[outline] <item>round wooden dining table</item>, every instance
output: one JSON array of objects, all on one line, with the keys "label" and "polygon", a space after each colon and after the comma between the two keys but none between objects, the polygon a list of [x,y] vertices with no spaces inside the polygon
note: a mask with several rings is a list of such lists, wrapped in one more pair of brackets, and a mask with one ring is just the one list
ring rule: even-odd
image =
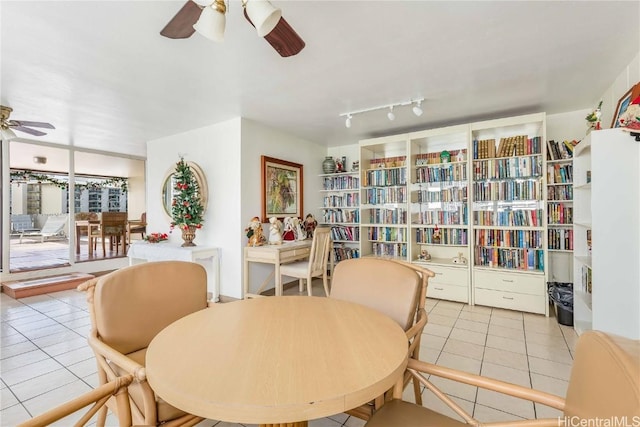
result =
[{"label": "round wooden dining table", "polygon": [[358,304],[324,297],[284,296],[251,299],[216,305],[185,317],[168,326],[153,339],[146,354],[146,372],[148,381],[158,396],[177,408],[200,417],[236,423],[306,426],[309,420],[344,412],[372,400],[391,388],[402,376],[407,364],[407,339],[404,331],[395,321],[375,310]]}]

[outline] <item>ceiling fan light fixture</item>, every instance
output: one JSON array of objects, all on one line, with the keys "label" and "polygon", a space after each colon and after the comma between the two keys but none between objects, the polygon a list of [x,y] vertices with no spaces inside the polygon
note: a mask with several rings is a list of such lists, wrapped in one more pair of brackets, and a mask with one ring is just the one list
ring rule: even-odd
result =
[{"label": "ceiling fan light fixture", "polygon": [[423,110],[421,107],[421,102],[423,101],[418,101],[414,107],[412,109],[413,113],[417,116],[419,117],[420,116],[423,114]]},{"label": "ceiling fan light fixture", "polygon": [[12,139],[16,138],[16,135],[11,129],[2,127],[1,129],[0,127],[0,134],[1,138],[0,139],[3,141],[8,141]]},{"label": "ceiling fan light fixture", "polygon": [[267,0],[247,0],[245,4],[246,11],[249,18],[254,25],[259,36],[263,37],[269,34],[277,25],[282,15],[281,9],[275,7]]},{"label": "ceiling fan light fixture", "polygon": [[393,106],[390,106],[389,108],[389,112],[387,114],[388,119],[391,121],[395,120],[395,115],[393,111]]},{"label": "ceiling fan light fixture", "polygon": [[217,42],[222,42],[224,39],[224,35],[226,23],[226,6],[223,0],[216,0],[202,10],[200,17],[193,27],[198,33],[211,40]]},{"label": "ceiling fan light fixture", "polygon": [[352,124],[352,115],[350,114],[349,113],[345,121],[345,127],[347,128],[351,128]]}]

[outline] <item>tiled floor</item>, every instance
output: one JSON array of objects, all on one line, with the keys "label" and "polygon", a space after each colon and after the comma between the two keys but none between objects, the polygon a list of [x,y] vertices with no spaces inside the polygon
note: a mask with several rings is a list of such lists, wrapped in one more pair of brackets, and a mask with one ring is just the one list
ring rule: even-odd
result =
[{"label": "tiled floor", "polygon": [[[6,427],[14,425],[95,387],[97,382],[96,367],[93,355],[86,343],[90,322],[83,293],[72,290],[16,300],[0,293],[1,331],[1,357],[0,364],[1,392],[0,425]],[[572,328],[558,325],[555,318],[436,300],[428,300],[429,321],[422,336],[421,359],[426,361],[539,389],[563,396],[566,392],[572,360],[572,351],[578,338]],[[560,415],[557,411],[469,386],[449,383],[444,380],[433,380],[448,394],[484,422]],[[310,427],[355,427],[364,425],[364,421],[342,414],[309,422]],[[455,415],[426,390],[423,395],[424,405],[454,417]],[[201,426],[231,427],[241,425],[207,420]],[[322,295],[321,283],[314,283],[314,295]],[[413,398],[409,387],[404,397],[409,401]],[[297,289],[293,288],[284,293],[295,294]]]}]

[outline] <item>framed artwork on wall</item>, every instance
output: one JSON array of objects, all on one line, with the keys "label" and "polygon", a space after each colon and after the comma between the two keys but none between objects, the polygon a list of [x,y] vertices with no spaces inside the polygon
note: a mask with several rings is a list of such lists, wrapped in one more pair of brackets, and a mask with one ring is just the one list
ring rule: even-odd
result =
[{"label": "framed artwork on wall", "polygon": [[274,216],[281,219],[288,216],[302,218],[303,212],[303,165],[296,163],[265,156],[261,156],[261,184],[262,206],[262,222],[268,222],[269,218]]},{"label": "framed artwork on wall", "polygon": [[619,100],[614,114],[612,123],[610,128],[615,128],[620,127],[620,118],[624,113],[633,100],[640,96],[640,82],[639,82],[628,90]]}]

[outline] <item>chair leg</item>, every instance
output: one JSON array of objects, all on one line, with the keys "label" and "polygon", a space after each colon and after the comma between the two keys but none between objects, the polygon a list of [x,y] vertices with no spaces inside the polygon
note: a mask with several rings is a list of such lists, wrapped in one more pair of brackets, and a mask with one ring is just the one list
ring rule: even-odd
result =
[{"label": "chair leg", "polygon": [[299,293],[302,293],[304,290],[304,280],[303,278],[299,278]]},{"label": "chair leg", "polygon": [[[103,253],[103,257],[106,257],[106,253],[105,240],[104,235],[101,240],[102,240],[102,247]],[[110,243],[111,245],[111,241],[110,239]]]},{"label": "chair leg", "polygon": [[324,289],[325,291],[326,297],[330,297],[329,296],[328,277],[326,272],[322,275]]},{"label": "chair leg", "polygon": [[308,296],[313,296],[312,291],[312,277],[310,276],[308,276],[306,280],[307,284],[307,286]]}]

